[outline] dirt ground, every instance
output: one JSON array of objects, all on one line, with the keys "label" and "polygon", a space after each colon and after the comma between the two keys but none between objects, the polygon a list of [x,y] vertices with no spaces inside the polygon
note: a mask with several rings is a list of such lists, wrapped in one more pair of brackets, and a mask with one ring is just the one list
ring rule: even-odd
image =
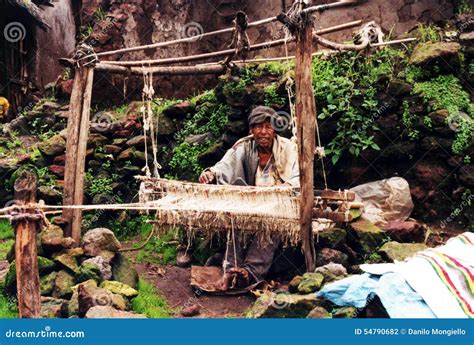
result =
[{"label": "dirt ground", "polygon": [[[243,317],[246,310],[255,299],[250,295],[234,296],[218,296],[206,294],[199,295],[194,293],[190,285],[191,269],[168,265],[160,265],[144,263],[136,265],[136,269],[142,278],[155,285],[160,292],[167,300],[171,308],[176,309],[182,309],[193,304],[197,304],[200,308],[200,313],[194,318],[218,318]],[[183,317],[178,312],[174,317]]]}]

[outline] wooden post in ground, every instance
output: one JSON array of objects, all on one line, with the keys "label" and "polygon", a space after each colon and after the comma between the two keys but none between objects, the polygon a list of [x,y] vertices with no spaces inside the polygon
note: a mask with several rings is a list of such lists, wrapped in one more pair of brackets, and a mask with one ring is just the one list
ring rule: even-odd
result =
[{"label": "wooden post in ground", "polygon": [[19,318],[41,318],[41,301],[37,254],[36,235],[40,225],[41,217],[32,210],[21,207],[35,202],[37,186],[36,174],[25,171],[16,180],[14,186],[14,196],[18,207],[17,214],[13,216],[13,222],[15,229],[16,236],[15,247],[15,259]]},{"label": "wooden post in ground", "polygon": [[311,272],[315,270],[315,255],[314,239],[312,229],[312,206],[314,201],[313,186],[314,188],[313,175],[313,167],[315,148],[315,133],[316,107],[312,82],[312,23],[310,15],[302,15],[301,21],[296,31],[296,102],[297,134],[301,190],[300,203],[300,233],[307,271]]},{"label": "wooden post in ground", "polygon": [[[63,205],[82,205],[83,201],[83,192],[85,163],[88,135],[89,130],[90,112],[94,69],[87,67],[75,69],[75,74],[73,88],[70,101],[70,112],[68,121],[65,172],[64,193]],[[63,217],[68,223],[66,228],[65,235],[71,237],[76,241],[76,245],[80,244],[82,213],[82,210],[77,209],[66,209],[63,213]]]}]

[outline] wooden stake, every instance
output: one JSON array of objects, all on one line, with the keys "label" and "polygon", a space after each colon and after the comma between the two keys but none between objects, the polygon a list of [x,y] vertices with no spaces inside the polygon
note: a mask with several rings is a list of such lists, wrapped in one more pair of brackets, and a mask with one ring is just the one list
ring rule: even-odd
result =
[{"label": "wooden stake", "polygon": [[314,184],[313,177],[313,167],[315,147],[315,134],[316,106],[313,92],[312,77],[312,22],[309,16],[301,19],[304,21],[296,33],[296,102],[297,134],[301,193],[300,200],[300,233],[307,271],[312,273],[315,269],[315,249],[313,240],[312,223],[312,207],[314,200],[313,188]]},{"label": "wooden stake", "polygon": [[[90,107],[92,94],[93,76],[93,68],[81,68],[76,70],[70,104],[70,115],[68,121],[68,135],[66,149],[65,183],[63,205],[82,205],[83,201],[83,192],[85,161],[89,128]],[[68,224],[64,235],[72,237],[78,246],[80,242],[82,213],[82,209],[65,209],[63,215]]]},{"label": "wooden stake", "polygon": [[18,305],[19,315],[20,318],[41,318],[41,301],[37,254],[36,235],[39,225],[38,215],[36,215],[37,220],[28,217],[29,214],[35,215],[33,210],[20,207],[35,202],[37,185],[36,175],[30,172],[24,171],[15,182],[14,187],[14,196],[19,209],[18,219],[14,223],[16,235],[15,248],[15,257],[17,288]]}]

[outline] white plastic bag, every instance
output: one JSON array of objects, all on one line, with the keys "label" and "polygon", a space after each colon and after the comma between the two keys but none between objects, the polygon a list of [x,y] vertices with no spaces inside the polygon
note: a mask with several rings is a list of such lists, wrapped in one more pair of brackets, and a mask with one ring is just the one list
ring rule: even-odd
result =
[{"label": "white plastic bag", "polygon": [[362,217],[370,221],[379,227],[383,227],[390,222],[403,222],[410,216],[413,210],[414,206],[411,196],[408,182],[404,179],[400,177],[395,177],[368,183],[349,189],[356,193],[356,201],[362,202],[364,206]]}]

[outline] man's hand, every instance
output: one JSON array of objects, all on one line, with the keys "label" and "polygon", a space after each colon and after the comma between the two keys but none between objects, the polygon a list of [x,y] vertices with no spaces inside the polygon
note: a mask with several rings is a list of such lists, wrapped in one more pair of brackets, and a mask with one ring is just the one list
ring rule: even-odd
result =
[{"label": "man's hand", "polygon": [[199,182],[201,183],[208,184],[212,183],[215,179],[216,177],[214,172],[207,170],[203,172],[202,173],[199,178]]}]

